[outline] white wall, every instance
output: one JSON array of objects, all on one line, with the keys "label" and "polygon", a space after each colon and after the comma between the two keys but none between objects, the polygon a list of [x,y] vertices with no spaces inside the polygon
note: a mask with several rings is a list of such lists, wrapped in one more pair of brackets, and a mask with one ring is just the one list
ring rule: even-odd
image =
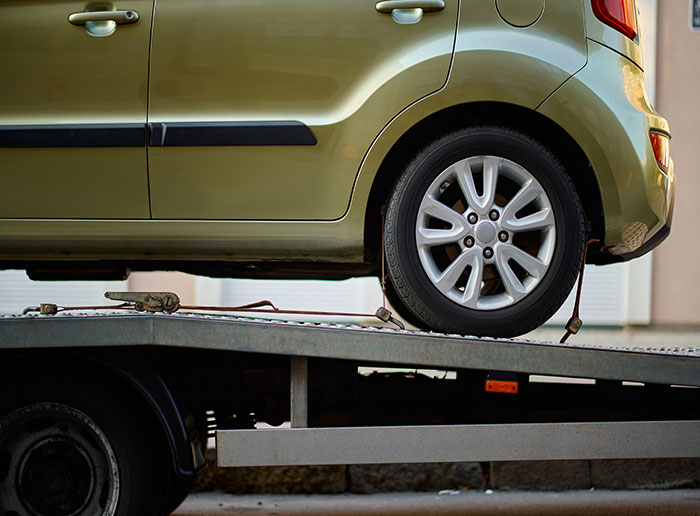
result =
[{"label": "white wall", "polygon": [[103,298],[104,292],[125,290],[127,282],[110,282],[92,281],[70,282],[37,282],[29,280],[24,271],[15,270],[0,271],[0,314],[13,314],[22,313],[23,309],[29,306],[37,306],[41,303],[51,303],[63,306],[71,306],[102,305],[117,304]]}]

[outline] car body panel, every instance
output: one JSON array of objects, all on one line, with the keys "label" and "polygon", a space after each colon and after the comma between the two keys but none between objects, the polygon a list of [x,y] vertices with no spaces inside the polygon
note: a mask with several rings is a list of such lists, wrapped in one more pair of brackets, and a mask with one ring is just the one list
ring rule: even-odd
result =
[{"label": "car body panel", "polygon": [[147,220],[141,221],[117,220],[14,220],[0,219],[0,233],[3,237],[1,256],[3,260],[60,260],[64,261],[85,260],[172,260],[186,256],[185,261],[209,260],[232,261],[299,260],[351,263],[362,262],[364,255],[362,221],[345,219],[330,222],[286,221],[265,222],[257,221],[172,221]]},{"label": "car body panel", "polygon": [[591,6],[591,2],[584,1],[586,32],[588,38],[617,52],[629,59],[643,70],[643,62],[641,41],[643,37],[643,29],[639,24],[639,12],[637,12],[637,23],[636,30],[637,34],[635,38],[631,39],[620,32],[605,24],[595,17]]},{"label": "car body panel", "polygon": [[[23,130],[21,126],[34,125],[51,126],[64,136],[89,124],[144,124],[146,119],[149,44],[152,0],[133,0],[128,7],[140,13],[139,23],[120,26],[108,37],[92,37],[84,27],[70,24],[67,16],[86,9],[86,2],[61,0],[49,2],[0,1],[0,57],[4,77],[0,84],[0,125],[8,134]],[[0,218],[149,218],[149,207],[145,147],[124,146],[67,148],[51,147],[50,142],[42,141],[40,147],[0,147],[1,174],[3,187],[0,191]]]},{"label": "car body panel", "polygon": [[505,22],[517,27],[527,27],[538,21],[543,12],[545,5],[544,0],[496,0],[496,7],[500,15]]},{"label": "car body panel", "polygon": [[624,254],[636,250],[666,224],[672,210],[675,179],[673,162],[666,173],[658,167],[649,139],[651,129],[671,134],[667,121],[653,110],[646,95],[643,73],[639,67],[627,58],[596,42],[589,41],[589,63],[540,107],[539,111],[560,125],[576,140],[590,160],[599,181],[605,215],[606,235],[604,245],[614,254]]},{"label": "car body panel", "polygon": [[579,2],[563,2],[548,5],[541,17],[534,26],[527,29],[516,28],[503,22],[496,12],[478,8],[478,0],[463,1],[453,68],[448,84],[443,89],[411,106],[394,119],[377,138],[364,160],[357,181],[350,209],[346,218],[362,222],[366,205],[377,171],[395,143],[413,127],[432,115],[455,106],[466,106],[483,102],[502,103],[534,110],[542,103],[573,74],[585,66],[587,60],[585,32],[583,26],[583,11]]},{"label": "car body panel", "polygon": [[443,10],[426,13],[417,24],[397,24],[389,13],[378,13],[373,2],[269,0],[260,4],[212,0],[205,3],[180,0],[157,3],[152,47],[149,122],[255,122],[298,121],[309,126],[319,141],[314,145],[149,147],[149,170],[153,217],[157,219],[330,220],[341,218],[346,210],[360,160],[384,125],[406,106],[443,86],[447,79],[455,40],[458,1],[448,0]]}]

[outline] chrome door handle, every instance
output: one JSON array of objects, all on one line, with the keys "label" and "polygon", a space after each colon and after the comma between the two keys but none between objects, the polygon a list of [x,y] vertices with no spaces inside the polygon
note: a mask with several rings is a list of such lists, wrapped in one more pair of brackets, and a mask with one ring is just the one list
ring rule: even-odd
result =
[{"label": "chrome door handle", "polygon": [[88,35],[96,37],[101,37],[108,36],[115,32],[117,25],[130,24],[138,22],[139,18],[139,12],[132,10],[114,10],[110,11],[87,11],[70,14],[68,20],[71,24],[78,25],[84,25]]},{"label": "chrome door handle", "polygon": [[443,10],[445,8],[445,4],[444,0],[384,0],[376,3],[376,11],[383,13],[389,13],[397,9],[401,10],[408,9],[420,9],[425,12],[431,12]]},{"label": "chrome door handle", "polygon": [[68,20],[71,24],[78,25],[84,25],[88,22],[113,21],[116,24],[128,24],[135,23],[139,20],[139,16],[138,12],[131,10],[116,10],[114,11],[89,11],[74,13],[69,16]]}]

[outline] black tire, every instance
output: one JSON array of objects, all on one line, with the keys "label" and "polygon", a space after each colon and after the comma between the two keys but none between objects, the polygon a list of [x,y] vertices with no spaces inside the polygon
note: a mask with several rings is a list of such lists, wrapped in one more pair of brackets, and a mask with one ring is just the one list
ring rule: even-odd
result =
[{"label": "black tire", "polygon": [[[165,490],[165,498],[161,507],[159,514],[166,516],[170,515],[177,507],[179,507],[189,494],[195,482],[196,477],[182,479],[176,476],[174,472],[172,472],[167,482]],[[166,466],[172,469],[170,465]]]},{"label": "black tire", "polygon": [[[420,327],[440,332],[503,337],[520,335],[543,324],[564,302],[576,279],[583,255],[585,235],[582,207],[570,178],[553,154],[539,143],[523,133],[495,126],[468,127],[444,135],[417,153],[409,163],[392,192],[385,222],[385,247],[392,305]],[[528,187],[537,194],[529,204],[519,201],[507,205]],[[536,218],[543,227],[521,231],[514,226]],[[487,200],[485,177],[495,177],[491,205]],[[455,242],[436,244],[436,236],[449,235]],[[464,187],[467,175],[471,178],[471,190]],[[448,217],[442,218],[443,206],[449,207]],[[477,202],[468,202],[467,189]],[[417,229],[423,239],[418,246]]]},{"label": "black tire", "polygon": [[425,326],[423,322],[405,307],[401,298],[396,291],[391,280],[387,280],[385,286],[385,292],[386,298],[392,308],[400,318],[407,323],[418,328],[422,328]]},{"label": "black tire", "polygon": [[80,382],[74,379],[64,383],[60,381],[45,383],[43,389],[34,381],[12,389],[16,395],[11,407],[5,407],[0,416],[0,513],[4,516],[61,516],[66,515],[151,516],[160,512],[165,498],[162,467],[165,459],[164,448],[151,424],[151,417],[140,404],[140,399],[119,393],[114,385],[92,380]]},{"label": "black tire", "polygon": [[[169,460],[168,463],[163,465],[163,471],[168,473],[165,480],[164,498],[160,514],[166,516],[170,514],[186,499],[193,487],[196,480],[196,476],[184,478],[180,478],[175,472]],[[207,421],[206,414],[203,412],[196,415],[192,412],[185,417],[185,423],[188,428],[192,425],[196,428],[197,438],[196,440],[199,444],[203,456],[206,456],[207,446]]]}]

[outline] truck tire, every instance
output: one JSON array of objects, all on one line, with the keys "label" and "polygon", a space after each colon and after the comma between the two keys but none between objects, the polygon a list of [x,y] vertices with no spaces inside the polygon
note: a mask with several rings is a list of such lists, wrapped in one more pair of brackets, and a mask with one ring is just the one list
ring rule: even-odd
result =
[{"label": "truck tire", "polygon": [[391,195],[385,223],[385,250],[391,289],[386,290],[399,314],[419,327],[440,332],[501,337],[515,337],[541,325],[563,304],[573,285],[582,261],[585,238],[583,212],[577,193],[569,176],[554,155],[537,141],[520,132],[498,126],[480,126],[461,129],[438,138],[415,155],[404,170]]},{"label": "truck tire", "polygon": [[196,478],[180,479],[172,472],[164,490],[165,496],[158,515],[169,516],[176,508],[180,506],[187,497],[192,489],[194,485]]},{"label": "truck tire", "polygon": [[145,422],[150,421],[149,416],[131,397],[115,394],[115,386],[53,382],[45,389],[27,386],[29,392],[17,389],[19,395],[12,409],[0,416],[0,513],[4,516],[93,516],[132,516],[157,514],[164,500],[162,476],[163,448]]}]

